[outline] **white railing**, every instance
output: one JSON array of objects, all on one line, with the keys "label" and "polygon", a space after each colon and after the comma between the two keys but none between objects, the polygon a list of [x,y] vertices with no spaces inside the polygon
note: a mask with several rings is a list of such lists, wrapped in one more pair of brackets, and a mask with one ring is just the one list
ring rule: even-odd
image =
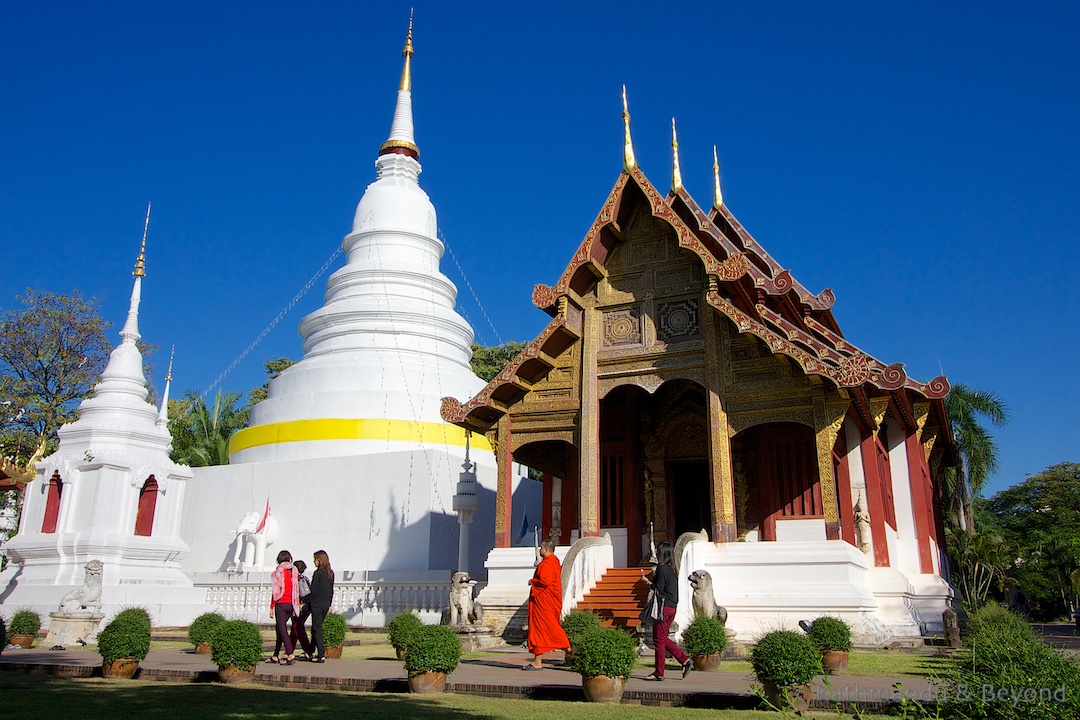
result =
[{"label": "white railing", "polygon": [[[332,611],[344,614],[352,626],[381,627],[398,614],[408,611],[417,613],[425,622],[439,622],[443,608],[448,605],[450,581],[391,580],[382,578],[361,579],[342,577],[335,581]],[[195,579],[194,586],[206,589],[206,606],[227,616],[263,622],[268,619],[270,600],[269,574],[259,573],[239,577]],[[354,576],[360,573],[341,573]]]},{"label": "white railing", "polygon": [[597,583],[605,571],[615,566],[612,541],[610,535],[606,533],[600,537],[587,537],[577,540],[564,557],[562,578],[563,592],[563,610],[564,614],[572,610]]}]

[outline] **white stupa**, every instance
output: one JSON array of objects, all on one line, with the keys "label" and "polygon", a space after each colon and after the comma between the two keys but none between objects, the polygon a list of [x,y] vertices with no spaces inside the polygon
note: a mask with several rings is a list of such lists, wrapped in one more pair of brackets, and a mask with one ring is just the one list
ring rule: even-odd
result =
[{"label": "white stupa", "polygon": [[[193,548],[184,568],[202,583],[213,584],[206,572],[268,571],[281,548],[309,561],[314,550],[326,549],[334,567],[350,577],[445,581],[458,566],[459,526],[454,507],[455,486],[466,451],[464,430],[441,421],[440,405],[442,397],[472,397],[486,384],[470,371],[472,328],[455,310],[457,288],[438,268],[444,252],[432,203],[417,181],[421,170],[413,128],[411,80],[412,24],[404,48],[404,64],[389,138],[380,146],[375,165],[377,176],[359,201],[350,233],[342,241],[347,263],[328,278],[324,306],[300,321],[304,357],[269,383],[268,398],[254,407],[250,427],[232,436],[229,466],[196,469],[191,496],[184,514],[183,535]],[[494,544],[495,459],[485,437],[470,438],[479,487],[466,570],[483,577],[486,554]],[[268,503],[277,525],[276,538],[266,547],[262,569],[235,563],[239,524],[246,512],[250,524]]]},{"label": "white stupa", "polygon": [[205,593],[193,589],[192,582],[181,570],[181,562],[190,549],[180,538],[180,520],[191,469],[172,462],[167,456],[172,442],[166,423],[168,384],[160,410],[148,401],[138,325],[146,239],[144,231],[127,318],[120,334],[122,342],[113,350],[93,394],[79,405],[79,419],[60,428],[58,451],[36,463],[36,479],[26,487],[19,533],[4,546],[12,561],[0,578],[0,602],[9,607],[30,606],[42,613],[55,610],[64,594],[83,585],[86,564],[94,559],[103,562],[101,608],[108,615],[124,606],[139,605],[148,608],[157,624],[181,622],[199,610]]},{"label": "white stupa", "polygon": [[455,310],[457,288],[438,268],[445,249],[438,236],[435,208],[417,182],[421,169],[413,131],[410,60],[413,53],[411,27],[404,50],[405,61],[389,139],[382,144],[376,161],[377,179],[367,188],[356,209],[352,230],[342,241],[347,263],[328,279],[324,306],[301,321],[304,358],[270,383],[268,399],[253,408],[251,427],[236,434],[230,445],[231,463],[244,463],[292,460],[412,448],[418,439],[463,447],[463,432],[441,420],[438,407],[443,396],[471,397],[486,384],[469,369],[473,330]]}]

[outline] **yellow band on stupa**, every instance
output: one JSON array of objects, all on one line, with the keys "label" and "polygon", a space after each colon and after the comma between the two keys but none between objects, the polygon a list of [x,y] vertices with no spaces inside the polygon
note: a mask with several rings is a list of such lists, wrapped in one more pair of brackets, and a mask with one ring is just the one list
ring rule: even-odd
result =
[{"label": "yellow band on stupa", "polygon": [[[257,446],[291,442],[355,440],[399,441],[464,447],[466,443],[465,430],[449,423],[438,423],[368,418],[340,419],[330,418],[281,422],[250,427],[239,431],[232,436],[229,443],[229,455]],[[470,446],[475,450],[493,450],[484,435],[473,433],[469,440]]]}]

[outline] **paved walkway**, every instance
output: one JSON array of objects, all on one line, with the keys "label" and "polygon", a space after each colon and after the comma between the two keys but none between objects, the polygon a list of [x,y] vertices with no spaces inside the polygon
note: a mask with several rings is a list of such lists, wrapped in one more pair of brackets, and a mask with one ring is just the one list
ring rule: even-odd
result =
[{"label": "paved walkway", "polygon": [[[447,681],[447,692],[499,697],[582,701],[581,676],[560,665],[546,665],[544,670],[529,672],[520,668],[531,656],[523,652],[463,661]],[[725,708],[754,708],[759,700],[749,689],[754,677],[738,672],[692,672],[683,680],[677,667],[668,667],[666,680],[661,683],[644,681],[645,669],[638,669],[628,683],[623,702],[631,704]],[[255,683],[287,688],[330,689],[371,692],[407,692],[406,676],[399,660],[377,659],[373,660],[329,660],[321,665],[298,660],[292,667],[261,663],[256,672]],[[931,691],[927,681],[911,678],[884,678],[833,676],[828,687],[816,681],[814,707],[828,707],[830,698],[857,702],[864,710],[882,706],[895,695],[894,685],[901,682],[904,693],[926,701]],[[36,649],[7,651],[0,655],[0,670],[26,673],[86,677],[100,674],[100,657],[92,651],[52,651]],[[199,655],[184,649],[153,650],[141,664],[139,679],[180,682],[216,682],[218,675],[209,655]]]}]

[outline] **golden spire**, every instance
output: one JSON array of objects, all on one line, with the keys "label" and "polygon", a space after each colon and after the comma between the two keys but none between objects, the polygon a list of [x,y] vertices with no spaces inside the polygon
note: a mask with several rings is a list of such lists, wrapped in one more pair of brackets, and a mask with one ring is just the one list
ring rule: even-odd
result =
[{"label": "golden spire", "polygon": [[636,165],[630,132],[630,116],[628,112],[628,108],[625,84],[622,89],[623,110],[622,117],[625,129],[624,152],[624,170],[628,172],[633,169]]},{"label": "golden spire", "polygon": [[148,206],[146,216],[144,227],[144,233],[140,250],[133,272],[133,276],[140,277],[145,277],[145,252],[148,227],[150,217],[151,203],[148,202]]},{"label": "golden spire", "polygon": [[413,13],[411,9],[409,27],[405,44],[403,49],[402,54],[405,59],[399,87],[399,90],[407,91],[411,91],[411,83],[410,60],[414,53],[412,42]]},{"label": "golden spire", "polygon": [[715,144],[713,149],[714,161],[713,165],[714,181],[714,200],[713,207],[718,210],[723,206],[723,199],[721,189],[719,175],[719,168],[716,148]]},{"label": "golden spire", "polygon": [[677,194],[682,188],[682,184],[681,173],[679,163],[678,147],[675,118],[672,118],[672,139],[673,161],[672,178],[671,191]]},{"label": "golden spire", "polygon": [[166,382],[170,382],[172,378],[172,373],[173,361],[175,353],[175,345],[173,345],[170,354],[170,359],[166,378]]}]

